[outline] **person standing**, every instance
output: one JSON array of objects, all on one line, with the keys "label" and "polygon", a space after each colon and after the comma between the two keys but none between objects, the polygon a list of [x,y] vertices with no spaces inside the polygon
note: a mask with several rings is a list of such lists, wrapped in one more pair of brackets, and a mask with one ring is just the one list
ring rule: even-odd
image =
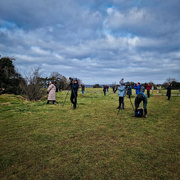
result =
[{"label": "person standing", "polygon": [[121,107],[121,103],[122,105],[122,109],[124,109],[124,98],[126,94],[126,86],[122,83],[120,87],[118,88],[119,92],[118,91],[119,101],[119,106],[115,109],[120,109]]},{"label": "person standing", "polygon": [[73,85],[72,83],[71,91],[71,95],[70,99],[72,104],[73,104],[73,109],[76,109],[77,101],[78,90],[79,86],[77,78],[75,78]]},{"label": "person standing", "polygon": [[128,84],[127,89],[127,94],[129,98],[129,100],[132,94],[132,88],[130,84]]},{"label": "person standing", "polygon": [[107,88],[107,92],[108,92],[109,86],[108,84],[106,87]]},{"label": "person standing", "polygon": [[57,83],[55,81],[56,92],[58,92],[58,90]]},{"label": "person standing", "polygon": [[138,111],[138,107],[140,106],[141,101],[143,101],[144,116],[146,119],[147,117],[147,105],[148,101],[147,100],[147,96],[142,92],[138,92],[140,93],[136,96],[135,101],[135,115]]},{"label": "person standing", "polygon": [[149,83],[146,85],[147,93],[148,98],[150,98],[150,93],[151,85]]},{"label": "person standing", "polygon": [[53,105],[55,102],[55,98],[56,90],[55,83],[53,82],[51,83],[50,81],[50,84],[48,88],[48,97],[47,104],[49,104],[49,101],[52,101]]},{"label": "person standing", "polygon": [[141,85],[139,82],[135,85],[134,84],[134,89],[136,89],[136,95],[138,95],[140,91]]},{"label": "person standing", "polygon": [[115,92],[115,85],[113,83],[112,87],[114,94]]},{"label": "person standing", "polygon": [[171,92],[171,84],[169,83],[167,87],[167,92],[166,96],[168,96],[168,99],[166,100],[170,100]]},{"label": "person standing", "polygon": [[85,85],[83,84],[81,84],[82,95],[83,94],[84,94],[85,89]]},{"label": "person standing", "polygon": [[107,88],[105,84],[103,87],[104,96],[106,96],[106,88]]}]

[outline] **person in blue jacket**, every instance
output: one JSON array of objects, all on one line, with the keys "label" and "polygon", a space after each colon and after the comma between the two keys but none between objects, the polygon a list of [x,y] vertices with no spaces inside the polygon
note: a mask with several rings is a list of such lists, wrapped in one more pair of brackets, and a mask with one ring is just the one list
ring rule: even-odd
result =
[{"label": "person in blue jacket", "polygon": [[77,95],[79,86],[77,78],[75,78],[74,82],[71,87],[71,95],[70,99],[72,104],[73,104],[73,109],[76,109],[77,102],[77,98],[78,94]]},{"label": "person in blue jacket", "polygon": [[119,109],[121,108],[121,103],[122,105],[123,110],[124,108],[124,98],[126,94],[126,87],[124,83],[123,82],[119,88],[118,87],[119,93],[118,91],[119,101],[119,106],[116,108]]},{"label": "person in blue jacket", "polygon": [[135,115],[137,113],[139,105],[140,105],[141,101],[143,101],[144,116],[146,119],[147,117],[147,103],[148,103],[146,94],[142,93],[144,92],[138,92],[140,93],[136,96],[135,101]]},{"label": "person in blue jacket", "polygon": [[140,91],[141,87],[141,84],[138,82],[135,86],[134,84],[134,89],[136,89],[136,95],[138,95]]}]

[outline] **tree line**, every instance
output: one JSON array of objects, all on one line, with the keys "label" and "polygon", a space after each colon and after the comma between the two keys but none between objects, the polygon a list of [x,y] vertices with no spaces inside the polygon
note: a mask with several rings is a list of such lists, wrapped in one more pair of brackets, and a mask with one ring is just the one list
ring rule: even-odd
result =
[{"label": "tree line", "polygon": [[31,70],[31,72],[25,74],[24,77],[19,73],[17,71],[13,63],[16,59],[8,57],[3,57],[1,58],[0,59],[0,93],[6,93],[18,95],[21,95],[25,97],[29,100],[38,100],[42,98],[42,97],[46,95],[46,88],[47,88],[50,81],[52,81],[56,82],[56,85],[57,89],[64,90],[69,89],[69,79],[57,72],[52,72],[50,76],[51,77],[42,77],[42,74],[40,70],[40,67],[36,67]]},{"label": "tree line", "polygon": [[[42,77],[42,74],[39,67],[34,68],[31,72],[27,73],[24,78],[20,73],[17,72],[13,63],[16,60],[13,58],[7,57],[4,57],[0,58],[0,94],[5,93],[20,95],[24,96],[25,97],[29,100],[38,100],[45,96],[47,87],[49,82],[52,81],[56,82],[56,88],[60,90],[65,90],[69,89],[69,86],[70,82],[68,77],[68,79],[64,76],[57,72],[52,72],[50,76],[51,77]],[[154,86],[154,89],[161,85],[163,87],[161,88],[166,88],[169,82],[171,84],[174,90],[175,89],[180,89],[180,82],[178,82],[173,78],[169,78],[162,84],[154,84],[153,82],[149,82],[150,86]],[[96,84],[92,87],[97,88],[101,88],[100,84]],[[133,87],[135,83],[133,82],[129,82],[132,86]],[[142,85],[146,86],[147,83],[143,83]],[[79,84],[83,83],[81,82],[83,81],[79,80]]]}]

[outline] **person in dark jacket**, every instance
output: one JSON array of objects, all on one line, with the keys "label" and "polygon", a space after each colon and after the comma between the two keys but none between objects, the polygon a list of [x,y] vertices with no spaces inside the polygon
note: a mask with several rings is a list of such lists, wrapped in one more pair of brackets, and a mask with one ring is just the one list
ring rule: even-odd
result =
[{"label": "person in dark jacket", "polygon": [[168,100],[170,100],[171,92],[171,84],[169,83],[167,88],[167,92],[166,96],[168,96]]},{"label": "person in dark jacket", "polygon": [[138,92],[140,93],[136,96],[135,101],[135,115],[137,113],[139,105],[140,105],[141,101],[143,101],[144,116],[146,119],[147,117],[147,103],[148,103],[146,94],[142,93],[144,92]]},{"label": "person in dark jacket", "polygon": [[83,84],[81,84],[81,89],[83,95],[85,90],[85,85]]},{"label": "person in dark jacket", "polygon": [[112,87],[114,94],[115,92],[115,85],[113,83]]},{"label": "person in dark jacket", "polygon": [[105,84],[103,87],[104,96],[106,96],[106,90],[107,86]]},{"label": "person in dark jacket", "polygon": [[58,92],[58,90],[57,83],[55,81],[56,92]]},{"label": "person in dark jacket", "polygon": [[130,84],[128,84],[127,89],[127,94],[129,98],[129,100],[132,94],[132,88]]},{"label": "person in dark jacket", "polygon": [[77,101],[78,90],[79,86],[77,78],[75,78],[74,82],[71,87],[71,95],[70,99],[72,104],[73,104],[73,109],[76,109]]},{"label": "person in dark jacket", "polygon": [[149,83],[146,85],[147,93],[148,98],[150,98],[150,93],[151,85]]},{"label": "person in dark jacket", "polygon": [[118,87],[119,93],[118,91],[119,101],[119,106],[116,108],[119,109],[121,108],[121,103],[122,105],[123,110],[124,108],[124,98],[126,94],[126,87],[123,82],[119,88]]}]

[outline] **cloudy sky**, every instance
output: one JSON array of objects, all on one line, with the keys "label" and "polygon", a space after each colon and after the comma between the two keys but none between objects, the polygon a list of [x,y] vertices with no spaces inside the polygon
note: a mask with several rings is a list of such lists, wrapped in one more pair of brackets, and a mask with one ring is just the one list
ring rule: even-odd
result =
[{"label": "cloudy sky", "polygon": [[0,53],[1,57],[9,56],[16,59],[15,64],[18,71],[22,74],[30,70],[34,67],[40,66],[44,76],[48,76],[53,72],[58,72],[67,77],[75,77],[79,78],[86,84],[93,84],[97,83],[102,84],[110,84],[115,81],[117,84],[122,77],[127,81],[133,81],[162,83],[169,77],[180,81],[180,0],[0,0]]}]

